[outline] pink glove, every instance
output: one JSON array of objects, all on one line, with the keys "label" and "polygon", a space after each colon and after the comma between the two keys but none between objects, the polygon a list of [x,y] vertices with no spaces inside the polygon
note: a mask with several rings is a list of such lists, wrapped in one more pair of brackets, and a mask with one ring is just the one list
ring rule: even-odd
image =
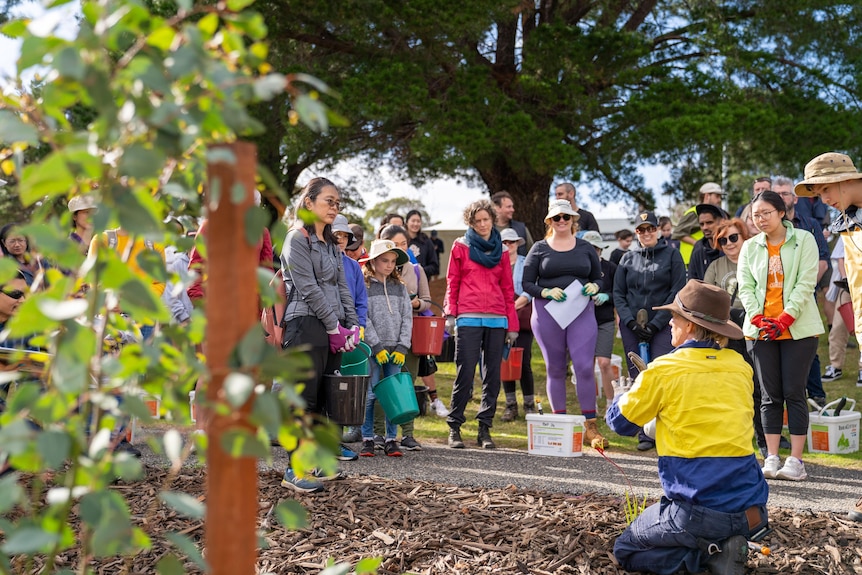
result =
[{"label": "pink glove", "polygon": [[[328,332],[329,344],[331,353],[335,354],[346,350],[348,351],[353,349],[356,347],[348,340],[353,336],[353,331],[343,327],[339,323],[337,326],[337,330],[333,332]],[[350,345],[350,350],[346,349],[348,345]]]}]

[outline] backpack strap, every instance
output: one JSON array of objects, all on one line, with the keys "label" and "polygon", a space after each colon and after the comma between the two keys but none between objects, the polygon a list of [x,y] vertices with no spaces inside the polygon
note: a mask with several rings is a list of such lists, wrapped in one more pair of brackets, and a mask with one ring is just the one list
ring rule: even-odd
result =
[{"label": "backpack strap", "polygon": [[[295,286],[286,296],[286,300],[279,321],[279,327],[285,328],[284,321],[289,305],[293,299],[296,291]],[[299,230],[306,239],[310,255],[312,246],[308,230],[300,224],[294,226],[291,230]],[[285,282],[285,278],[281,270],[278,270],[275,277],[281,281],[282,286]],[[317,276],[314,270],[313,260],[312,262],[312,271],[317,283]],[[273,312],[276,313],[276,309],[273,305]]]}]

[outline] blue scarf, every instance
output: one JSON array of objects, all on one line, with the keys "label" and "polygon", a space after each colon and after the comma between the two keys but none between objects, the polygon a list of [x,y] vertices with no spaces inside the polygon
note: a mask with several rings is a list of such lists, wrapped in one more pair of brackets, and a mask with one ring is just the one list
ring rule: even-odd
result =
[{"label": "blue scarf", "polygon": [[487,268],[493,268],[499,264],[503,253],[503,247],[500,233],[493,227],[489,240],[485,240],[475,232],[472,228],[468,228],[465,237],[465,242],[469,247],[469,256],[471,260]]}]

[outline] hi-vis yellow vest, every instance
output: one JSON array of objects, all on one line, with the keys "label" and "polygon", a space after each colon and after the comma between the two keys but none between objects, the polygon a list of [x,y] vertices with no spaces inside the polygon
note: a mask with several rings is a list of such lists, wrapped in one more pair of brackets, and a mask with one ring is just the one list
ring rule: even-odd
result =
[{"label": "hi-vis yellow vest", "polygon": [[[686,266],[688,266],[694,245],[681,241],[680,242],[680,252]],[[699,228],[697,231],[690,234],[695,240],[699,240],[703,238],[703,233]],[[685,215],[696,212],[696,207],[692,206],[683,214]]]}]

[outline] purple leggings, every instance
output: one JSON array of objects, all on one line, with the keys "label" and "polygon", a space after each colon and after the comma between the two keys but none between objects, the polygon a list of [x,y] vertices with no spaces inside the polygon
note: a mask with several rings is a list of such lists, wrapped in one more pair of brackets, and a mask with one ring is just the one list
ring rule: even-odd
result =
[{"label": "purple leggings", "polygon": [[549,301],[536,298],[531,323],[533,333],[545,360],[547,373],[547,393],[553,413],[564,413],[566,408],[567,352],[571,359],[575,374],[578,400],[583,414],[595,417],[596,405],[596,390],[594,366],[594,357],[597,334],[597,328],[593,301],[589,302],[586,308],[566,329],[562,329],[544,308]]}]

